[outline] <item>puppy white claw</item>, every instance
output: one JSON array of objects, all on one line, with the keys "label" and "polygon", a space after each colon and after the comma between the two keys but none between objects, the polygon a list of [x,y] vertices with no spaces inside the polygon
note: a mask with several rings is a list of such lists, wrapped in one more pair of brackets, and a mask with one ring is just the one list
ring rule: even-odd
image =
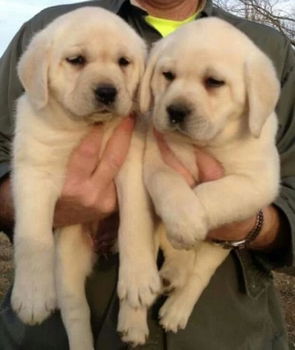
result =
[{"label": "puppy white claw", "polygon": [[[118,285],[118,295],[120,300],[125,300],[129,303],[131,307],[136,308],[144,306],[148,307],[153,303],[155,299],[159,294],[162,288],[160,276],[155,264],[153,262],[153,268],[150,264],[143,268],[145,265],[139,264],[129,263],[127,264],[122,264],[120,268],[120,273]],[[139,266],[140,270],[137,269]]]},{"label": "puppy white claw", "polygon": [[134,308],[129,305],[125,300],[120,303],[120,309],[118,319],[118,323],[117,330],[121,335],[122,341],[129,343],[133,346],[143,345],[146,341],[148,337],[149,333],[147,322],[147,307]]},{"label": "puppy white claw", "polygon": [[39,324],[47,318],[56,307],[56,295],[53,274],[51,274],[47,271],[37,276],[24,271],[16,274],[11,300],[13,310],[17,313],[20,319],[25,323],[31,325]]}]

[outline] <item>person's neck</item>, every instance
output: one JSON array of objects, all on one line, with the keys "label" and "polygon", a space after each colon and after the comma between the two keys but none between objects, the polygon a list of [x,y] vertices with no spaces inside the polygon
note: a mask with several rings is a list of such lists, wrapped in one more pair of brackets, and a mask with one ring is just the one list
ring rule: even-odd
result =
[{"label": "person's neck", "polygon": [[173,0],[169,1],[153,0],[136,0],[138,4],[142,7],[151,15],[156,17],[168,19],[173,20],[183,20],[189,17],[194,14],[197,10],[200,4],[201,0]]}]

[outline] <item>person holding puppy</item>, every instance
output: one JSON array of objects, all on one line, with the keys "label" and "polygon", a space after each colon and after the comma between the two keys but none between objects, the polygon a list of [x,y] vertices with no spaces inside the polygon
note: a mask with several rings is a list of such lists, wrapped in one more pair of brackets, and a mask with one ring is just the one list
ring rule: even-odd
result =
[{"label": "person holding puppy", "polygon": [[[23,91],[15,72],[15,68],[20,55],[34,33],[59,15],[85,5],[100,6],[118,14],[137,30],[145,40],[151,43],[176,29],[185,22],[208,16],[215,16],[226,20],[243,31],[272,59],[281,82],[282,91],[277,110],[280,125],[277,137],[277,144],[281,157],[281,193],[273,205],[263,209],[263,224],[254,240],[246,242],[247,249],[235,249],[218,270],[198,302],[186,329],[176,334],[164,333],[157,323],[158,303],[150,316],[150,337],[143,349],[249,349],[288,349],[286,334],[281,313],[272,283],[270,270],[274,268],[294,265],[295,182],[294,173],[295,147],[293,143],[294,105],[295,60],[294,53],[286,39],[273,29],[237,18],[212,5],[211,1],[183,0],[168,0],[106,1],[101,0],[71,5],[60,6],[45,10],[24,25],[13,40],[0,62],[0,177],[0,228],[12,237],[13,217],[13,205],[11,199],[9,173],[9,163],[10,159],[9,144],[13,131],[13,108],[15,100]],[[54,222],[56,227],[80,223],[87,223],[98,217],[105,218],[103,228],[99,235],[98,252],[105,252],[115,237],[108,234],[116,230],[116,192],[113,181],[125,159],[133,126],[132,118],[126,118],[111,138],[110,146],[98,162],[95,154],[99,153],[101,129],[96,125],[73,153],[69,161],[66,179],[61,197],[57,203]],[[117,267],[117,255],[112,255],[107,259],[101,258],[88,282],[87,289],[89,303],[93,314],[92,320],[97,349],[121,349],[125,347],[116,331],[118,304],[116,293]],[[28,327],[20,322],[10,308],[10,295],[8,292],[0,312],[0,349],[68,349],[67,340],[59,314],[55,313],[40,326]],[[239,245],[236,241],[244,241],[256,223],[256,216],[243,222],[230,224],[208,233],[208,239]],[[201,182],[211,181],[223,177],[223,170],[219,163],[201,150],[196,150],[196,157],[200,171]],[[182,174],[191,186],[196,185],[191,175],[178,161],[159,137],[158,142],[165,162]],[[85,200],[89,195],[88,188],[96,191],[95,201],[85,206]],[[105,170],[95,176],[89,169]],[[95,148],[97,152],[86,152]]]}]

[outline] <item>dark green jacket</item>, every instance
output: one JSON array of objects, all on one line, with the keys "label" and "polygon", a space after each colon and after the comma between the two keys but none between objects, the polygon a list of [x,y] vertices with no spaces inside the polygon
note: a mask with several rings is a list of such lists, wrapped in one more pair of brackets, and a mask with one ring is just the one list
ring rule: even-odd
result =
[{"label": "dark green jacket", "polygon": [[[288,229],[291,238],[289,248],[276,254],[268,255],[247,251],[233,252],[218,270],[197,304],[186,329],[176,334],[165,334],[157,325],[157,304],[150,314],[150,339],[144,349],[193,350],[247,350],[279,350],[288,349],[287,341],[282,318],[272,282],[271,268],[294,265],[295,241],[295,150],[294,140],[295,120],[294,108],[295,58],[294,53],[287,39],[271,28],[236,17],[216,7],[208,0],[206,6],[199,16],[217,16],[230,22],[248,35],[273,61],[281,82],[282,92],[277,109],[279,120],[279,129],[277,137],[277,144],[281,158],[281,166],[282,182],[280,195],[275,204],[286,219]],[[13,132],[13,117],[15,100],[23,91],[15,71],[17,61],[33,35],[56,17],[73,9],[84,6],[101,6],[119,14],[131,25],[150,43],[160,38],[160,34],[143,21],[145,12],[130,5],[129,1],[119,0],[101,0],[54,7],[45,10],[23,25],[11,43],[0,62],[0,177],[9,173],[10,143]],[[101,259],[87,285],[88,300],[91,306],[93,328],[99,350],[114,350],[126,348],[120,341],[116,332],[117,302],[115,286],[117,277],[117,256],[105,260]],[[7,350],[13,349],[38,350],[54,349],[59,350],[67,349],[66,337],[58,312],[39,327],[27,327],[20,323],[11,310],[8,294],[0,313],[0,349]]]}]

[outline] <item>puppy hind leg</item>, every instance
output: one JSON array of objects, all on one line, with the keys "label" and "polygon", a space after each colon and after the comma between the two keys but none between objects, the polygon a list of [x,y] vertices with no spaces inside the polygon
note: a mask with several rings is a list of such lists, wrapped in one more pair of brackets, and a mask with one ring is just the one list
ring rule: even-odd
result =
[{"label": "puppy hind leg", "polygon": [[162,280],[163,288],[163,293],[168,294],[176,289],[182,288],[186,283],[190,274],[191,274],[194,266],[195,254],[195,250],[184,250],[176,249],[172,246],[167,237],[164,225],[160,225],[157,231],[160,238],[160,245],[164,255],[165,260],[162,267],[160,271],[160,276]]},{"label": "puppy hind leg", "polygon": [[188,279],[187,283],[181,289],[176,289],[166,301],[160,310],[160,323],[166,331],[171,331],[176,333],[179,329],[184,329],[192,312],[194,307],[203,291],[207,286],[212,276],[218,267],[225,259],[230,251],[206,242],[201,242],[196,249],[194,265],[191,274]]},{"label": "puppy hind leg", "polygon": [[133,346],[143,345],[146,341],[149,335],[149,331],[147,321],[147,306],[141,306],[137,308],[130,306],[127,300],[120,300],[120,308],[119,312],[118,319],[117,331],[121,334],[121,338],[123,342],[129,343]]},{"label": "puppy hind leg", "polygon": [[85,293],[85,279],[90,272],[92,267],[94,258],[92,253],[90,237],[83,230],[81,224],[62,228],[56,235],[56,280],[58,304],[60,308],[63,321],[68,335],[70,350],[94,350],[90,321],[90,312]]}]

